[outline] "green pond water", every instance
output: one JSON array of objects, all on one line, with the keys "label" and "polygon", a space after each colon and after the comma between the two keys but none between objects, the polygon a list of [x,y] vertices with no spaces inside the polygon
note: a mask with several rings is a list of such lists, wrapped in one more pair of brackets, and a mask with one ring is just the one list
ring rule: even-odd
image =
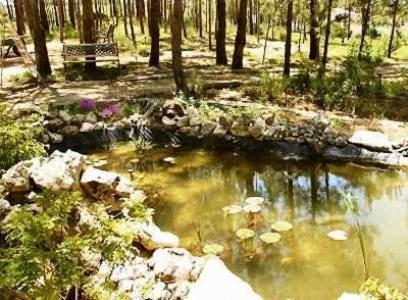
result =
[{"label": "green pond water", "polygon": [[[94,158],[104,159],[108,162],[102,168],[130,176],[128,170],[135,169],[132,178],[135,184],[149,194],[148,205],[155,208],[154,220],[164,230],[171,231],[180,237],[182,246],[199,253],[199,241],[224,245],[225,250],[221,257],[232,271],[250,284],[265,299],[335,299],[344,291],[357,291],[363,279],[363,270],[361,250],[353,224],[353,216],[344,209],[343,192],[351,192],[359,197],[360,219],[364,233],[370,274],[403,291],[408,292],[408,172],[378,169],[348,164],[329,164],[321,162],[297,162],[278,159],[271,153],[247,152],[218,152],[201,149],[165,148],[151,150],[148,154],[139,155],[135,153],[133,144],[117,144],[110,152],[94,154]],[[226,216],[222,207],[233,204],[243,205],[248,196],[262,196],[268,201],[262,205],[262,211],[254,218],[250,218],[244,213]],[[259,239],[260,235],[270,231],[270,227],[276,220],[284,220],[294,225],[291,231],[281,233],[282,238],[278,243],[266,245]],[[239,242],[235,235],[236,230],[248,227],[257,233],[253,241]],[[329,238],[326,233],[337,229],[346,231],[350,235],[346,241],[336,241]],[[174,163],[163,161],[168,157],[174,158]]]}]

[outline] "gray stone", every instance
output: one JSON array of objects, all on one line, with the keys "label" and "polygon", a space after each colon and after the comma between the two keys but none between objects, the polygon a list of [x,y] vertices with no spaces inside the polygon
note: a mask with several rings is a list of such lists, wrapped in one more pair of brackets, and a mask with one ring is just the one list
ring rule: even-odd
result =
[{"label": "gray stone", "polygon": [[77,125],[77,126],[81,126],[82,122],[84,122],[85,116],[86,115],[81,114],[78,114],[74,115],[71,119],[71,120],[70,124]]},{"label": "gray stone", "polygon": [[190,126],[196,126],[201,125],[203,121],[201,117],[199,116],[191,116],[189,123]]},{"label": "gray stone", "polygon": [[233,135],[236,136],[245,137],[249,135],[248,128],[247,126],[240,122],[240,120],[237,120],[233,122],[230,130]]},{"label": "gray stone", "polygon": [[275,115],[273,114],[269,114],[265,116],[264,117],[265,122],[268,126],[272,126],[274,123],[275,119]]},{"label": "gray stone", "polygon": [[63,120],[66,124],[70,124],[70,123],[72,119],[72,117],[66,112],[64,110],[60,110],[58,113],[59,118]]},{"label": "gray stone", "polygon": [[64,126],[61,130],[61,134],[64,136],[74,136],[78,134],[79,132],[79,127],[74,125],[66,125],[68,126]]},{"label": "gray stone", "polygon": [[162,118],[162,122],[165,128],[167,129],[171,129],[175,128],[177,122],[175,118],[171,118],[167,116],[163,116]]},{"label": "gray stone", "polygon": [[254,123],[248,130],[249,132],[253,137],[257,138],[261,137],[266,129],[266,125],[265,121],[261,118],[257,118]]},{"label": "gray stone", "polygon": [[97,123],[98,119],[96,114],[94,112],[90,112],[86,114],[84,120],[82,121],[93,124]]},{"label": "gray stone", "polygon": [[37,167],[41,164],[42,159],[37,158],[31,160],[23,161],[15,165],[8,170],[2,177],[1,182],[5,187],[6,191],[11,192],[27,192],[31,190],[30,177],[31,172],[30,168],[34,166]]},{"label": "gray stone", "polygon": [[154,250],[162,248],[171,247],[178,247],[180,242],[178,237],[171,233],[162,231],[152,222],[143,222],[138,224],[134,224],[135,238],[141,245],[148,250]]},{"label": "gray stone", "polygon": [[224,137],[227,133],[227,129],[222,126],[223,125],[217,124],[213,132],[213,135],[219,137]]},{"label": "gray stone", "polygon": [[183,116],[181,117],[177,117],[176,119],[176,123],[177,127],[184,127],[189,125],[190,124],[189,121],[190,121],[188,116]]},{"label": "gray stone", "polygon": [[388,140],[388,138],[382,133],[374,131],[362,130],[357,130],[353,134],[348,140],[349,143],[361,146],[368,149],[375,151],[384,152],[391,152],[393,148],[392,142]]},{"label": "gray stone", "polygon": [[57,131],[63,127],[64,126],[64,122],[63,120],[59,118],[55,118],[55,119],[48,120],[43,123],[44,127],[52,131]]},{"label": "gray stone", "polygon": [[217,123],[213,122],[205,122],[202,124],[201,133],[204,136],[210,136],[214,131],[217,125]]},{"label": "gray stone", "polygon": [[83,123],[82,124],[82,125],[80,129],[80,132],[90,132],[94,130],[95,130],[95,125],[91,123],[85,122]]},{"label": "gray stone", "polygon": [[229,115],[225,114],[221,116],[220,115],[218,122],[220,125],[227,129],[229,129],[231,127],[232,123],[232,117]]},{"label": "gray stone", "polygon": [[48,134],[50,138],[51,143],[56,144],[60,143],[62,142],[64,138],[63,135],[56,133],[49,132]]},{"label": "gray stone", "polygon": [[194,117],[198,117],[199,116],[199,112],[198,112],[197,108],[196,108],[193,106],[188,106],[186,110],[186,114],[188,115],[190,119]]}]

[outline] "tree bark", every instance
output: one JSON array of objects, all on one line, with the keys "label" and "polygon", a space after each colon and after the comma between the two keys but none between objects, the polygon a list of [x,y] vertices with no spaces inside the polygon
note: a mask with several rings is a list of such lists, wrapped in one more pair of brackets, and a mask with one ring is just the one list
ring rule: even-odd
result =
[{"label": "tree bark", "polygon": [[271,15],[269,14],[268,13],[267,28],[265,36],[265,41],[264,45],[262,61],[262,65],[263,65],[265,60],[267,47],[267,43],[270,29],[271,19]]},{"label": "tree bark", "polygon": [[[92,0],[82,0],[83,10],[83,35],[84,43],[95,43],[95,28],[93,10]],[[94,58],[89,58],[88,61],[92,61],[86,63],[85,66],[87,72],[90,72],[96,69],[96,65],[95,60]]]},{"label": "tree bark", "polygon": [[68,4],[69,16],[70,22],[74,29],[75,27],[76,29],[75,12],[75,0],[68,0]]},{"label": "tree bark", "polygon": [[187,87],[184,74],[182,60],[182,51],[181,47],[182,39],[182,28],[183,8],[183,4],[182,0],[174,0],[173,11],[171,18],[171,28],[172,38],[171,42],[172,46],[172,65],[175,82],[177,90],[187,93]]},{"label": "tree bark", "polygon": [[208,39],[209,45],[209,50],[212,50],[212,1],[214,0],[208,0],[208,35],[209,41]]},{"label": "tree bark", "polygon": [[[50,26],[49,28],[49,23],[46,11],[45,4],[44,0],[38,0],[36,1],[39,5],[39,10],[41,25],[43,29],[47,32],[49,32]],[[27,16],[27,18],[29,13],[26,5],[23,6],[25,6],[25,11]]]},{"label": "tree bark", "polygon": [[145,7],[144,0],[135,0],[139,3],[138,7],[139,11],[139,19],[141,32],[144,36],[145,33],[144,22],[145,15],[144,8]]},{"label": "tree bark", "polygon": [[23,0],[14,0],[15,10],[16,19],[16,23],[17,31],[18,35],[24,35],[26,31],[25,32],[24,15],[24,11]]},{"label": "tree bark", "polygon": [[248,14],[249,18],[249,34],[252,35],[254,34],[254,30],[253,17],[253,1],[251,0],[249,0],[249,10]]},{"label": "tree bark", "polygon": [[83,33],[82,20],[80,11],[80,7],[81,5],[80,0],[75,0],[77,1],[75,7],[75,11],[77,24],[77,28],[79,33],[79,39],[80,43],[83,43]]},{"label": "tree bark", "polygon": [[128,37],[129,33],[128,35],[127,20],[127,5],[126,0],[123,0],[123,15],[124,25],[124,29],[126,37]]},{"label": "tree bark", "polygon": [[43,29],[41,22],[39,9],[38,0],[24,0],[24,5],[28,22],[33,40],[34,44],[35,53],[36,61],[36,68],[39,74],[43,80],[47,80],[52,73],[48,55],[48,52],[46,44],[46,32],[44,27]]},{"label": "tree bark", "polygon": [[395,35],[396,23],[397,15],[399,7],[399,0],[394,0],[393,13],[392,25],[391,30],[388,48],[387,53],[387,57],[390,58],[391,58],[393,50],[394,36]]},{"label": "tree bark", "polygon": [[200,38],[203,38],[203,30],[202,13],[202,0],[198,0],[199,2],[199,34]]},{"label": "tree bark", "polygon": [[325,71],[327,62],[328,62],[328,51],[330,38],[331,30],[331,16],[332,10],[333,0],[328,0],[327,15],[327,19],[325,33],[325,37],[323,55],[322,61],[323,67],[323,71]]},{"label": "tree bark", "polygon": [[63,8],[63,2],[62,0],[58,0],[57,5],[57,9],[59,24],[59,36],[60,42],[63,42],[64,38],[64,25]]},{"label": "tree bark", "polygon": [[317,0],[310,0],[310,44],[309,59],[312,60],[318,60],[319,58],[319,37],[318,33],[319,29],[319,24],[317,14]]},{"label": "tree bark", "polygon": [[216,36],[216,64],[219,65],[227,65],[227,59],[225,46],[226,30],[226,1],[224,0],[217,0],[217,5],[216,9],[218,26],[217,25]]},{"label": "tree bark", "polygon": [[232,63],[232,69],[243,69],[243,54],[246,43],[246,38],[247,16],[247,8],[248,0],[240,0],[239,15],[237,21],[237,31],[235,40],[235,44]]},{"label": "tree bark", "polygon": [[367,5],[362,7],[362,26],[360,42],[358,54],[358,60],[362,59],[363,52],[365,44],[365,40],[368,29],[370,18],[371,10],[372,0],[367,0]]},{"label": "tree bark", "polygon": [[127,9],[128,7],[129,26],[130,24],[131,37],[134,45],[136,45],[136,39],[135,32],[133,24],[133,19],[132,4],[132,0],[128,0]]},{"label": "tree bark", "polygon": [[292,33],[293,8],[293,0],[289,0],[288,5],[287,11],[286,26],[286,35],[285,48],[284,65],[284,69],[283,74],[286,78],[290,76],[290,67],[291,53]]},{"label": "tree bark", "polygon": [[151,0],[150,12],[151,20],[151,49],[149,62],[149,66],[154,66],[158,67],[159,65],[160,46],[159,45],[160,32],[159,23],[159,0]]}]

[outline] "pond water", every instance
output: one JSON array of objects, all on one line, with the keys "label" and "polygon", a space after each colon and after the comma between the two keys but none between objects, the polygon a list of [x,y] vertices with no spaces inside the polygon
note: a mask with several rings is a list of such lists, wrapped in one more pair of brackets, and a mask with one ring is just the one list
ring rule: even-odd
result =
[{"label": "pond water", "polygon": [[[343,192],[350,192],[359,197],[360,219],[364,233],[370,274],[399,289],[403,292],[408,292],[408,172],[378,169],[348,164],[328,164],[323,162],[287,161],[274,157],[273,153],[245,152],[219,152],[202,149],[164,148],[152,150],[147,154],[137,155],[132,144],[117,144],[109,153],[100,153],[92,156],[108,161],[102,168],[130,176],[128,170],[135,169],[132,178],[136,185],[149,193],[149,205],[155,208],[155,221],[161,228],[176,233],[181,239],[181,245],[196,253],[201,242],[222,244],[226,249],[221,256],[232,271],[250,284],[265,299],[335,299],[344,291],[357,291],[364,277],[361,250],[351,214],[345,210]],[[235,204],[242,205],[248,196],[261,196],[267,200],[258,216],[251,219],[244,213],[225,215],[223,211],[224,206]],[[270,227],[277,219],[293,223],[293,230],[281,233],[282,238],[277,244],[265,245],[259,238],[260,234],[270,231]],[[256,234],[253,241],[239,242],[235,234],[238,229],[248,227],[252,228]],[[326,233],[337,229],[346,231],[350,237],[345,241],[336,241],[329,238]]]}]

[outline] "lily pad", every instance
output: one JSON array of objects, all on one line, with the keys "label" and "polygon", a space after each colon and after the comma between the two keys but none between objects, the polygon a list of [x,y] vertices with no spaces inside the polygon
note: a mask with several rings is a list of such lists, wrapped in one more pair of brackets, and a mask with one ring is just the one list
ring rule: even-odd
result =
[{"label": "lily pad", "polygon": [[337,241],[344,241],[348,239],[348,233],[342,230],[335,230],[330,232],[326,235],[330,238]]},{"label": "lily pad", "polygon": [[243,210],[247,213],[257,213],[261,211],[261,206],[258,205],[258,204],[252,203],[254,204],[248,204],[243,207]]},{"label": "lily pad", "polygon": [[247,204],[255,204],[259,205],[263,203],[265,200],[264,198],[260,197],[250,197],[245,200],[246,205]]},{"label": "lily pad", "polygon": [[283,232],[291,230],[293,227],[293,225],[285,221],[278,221],[271,225],[271,229],[278,232]]},{"label": "lily pad", "polygon": [[238,229],[235,234],[236,234],[237,237],[242,240],[249,239],[254,237],[255,233],[253,230],[245,228],[240,228],[242,229]]},{"label": "lily pad", "polygon": [[227,214],[236,214],[241,212],[242,211],[242,207],[238,205],[228,205],[223,208],[223,212]]},{"label": "lily pad", "polygon": [[213,255],[220,255],[224,251],[224,247],[221,245],[214,243],[212,244],[208,244],[204,245],[203,249],[202,250],[204,254]]},{"label": "lily pad", "polygon": [[269,232],[268,233],[262,234],[260,237],[260,238],[264,243],[269,244],[275,243],[281,240],[281,235],[279,233],[275,233]]},{"label": "lily pad", "polygon": [[175,163],[175,160],[177,160],[173,157],[167,157],[163,159],[164,162],[171,163]]}]

